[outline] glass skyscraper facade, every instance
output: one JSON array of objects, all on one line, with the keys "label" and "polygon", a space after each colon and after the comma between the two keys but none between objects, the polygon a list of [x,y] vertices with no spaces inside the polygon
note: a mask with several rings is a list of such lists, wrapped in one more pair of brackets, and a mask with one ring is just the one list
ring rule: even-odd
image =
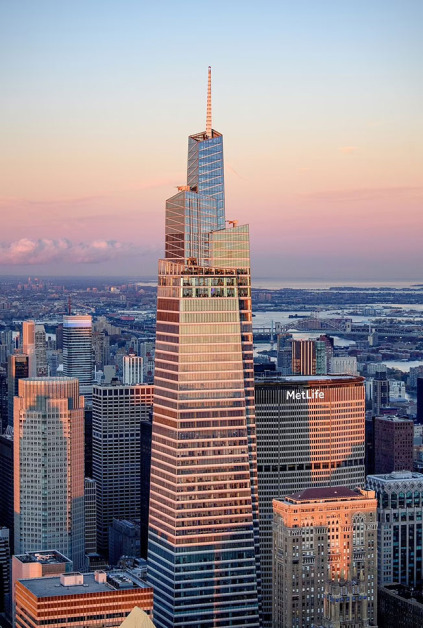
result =
[{"label": "glass skyscraper facade", "polygon": [[[154,588],[154,620],[158,628],[182,626],[221,627],[233,626],[256,627],[260,625],[260,584],[256,442],[255,432],[252,324],[248,225],[224,229],[223,164],[222,136],[212,130],[209,118],[206,132],[189,138],[188,186],[181,186],[179,210],[181,221],[179,253],[166,247],[166,259],[159,262],[155,382],[153,419],[148,560],[150,581]],[[192,207],[197,208],[194,222],[189,214]],[[170,207],[167,202],[167,230]]]}]

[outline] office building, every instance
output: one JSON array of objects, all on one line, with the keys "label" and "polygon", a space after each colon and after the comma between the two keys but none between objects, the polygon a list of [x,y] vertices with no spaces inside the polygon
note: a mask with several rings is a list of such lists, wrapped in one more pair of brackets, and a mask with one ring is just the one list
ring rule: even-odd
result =
[{"label": "office building", "polygon": [[367,487],[371,490],[375,491],[378,502],[378,585],[382,586],[393,583],[398,583],[418,589],[423,586],[422,567],[423,483],[423,475],[415,472],[405,471],[381,475],[372,475],[367,477]]},{"label": "office building", "polygon": [[5,612],[11,589],[10,558],[9,529],[5,527],[0,527],[0,614]]},{"label": "office building", "polygon": [[378,624],[379,628],[422,628],[423,624],[423,596],[422,592],[399,584],[391,584],[379,588],[378,593]]},{"label": "office building", "polygon": [[374,417],[375,466],[375,474],[387,474],[396,471],[406,470],[413,471],[414,420],[392,416]]},{"label": "office building", "polygon": [[20,379],[29,377],[29,360],[28,355],[20,354],[11,354],[8,359],[8,425],[13,428],[14,404],[14,398],[18,393],[18,383]]},{"label": "office building", "polygon": [[52,624],[56,628],[68,628],[69,624],[73,626],[84,626],[84,628],[97,628],[102,625],[111,628],[118,628],[136,605],[151,617],[153,605],[153,590],[142,580],[133,575],[128,571],[116,570],[108,573],[101,571],[82,574],[77,572],[65,573],[58,577],[40,578],[21,580],[16,583],[16,628],[40,628]]},{"label": "office building", "polygon": [[7,369],[1,366],[0,367],[0,429],[2,434],[6,430],[8,423],[8,386]]},{"label": "office building", "polygon": [[364,486],[364,435],[365,407],[363,378],[348,376],[293,376],[265,381],[256,381],[255,392],[260,523],[260,541],[262,576],[263,610],[263,626],[271,626],[272,600],[272,531],[273,513],[272,500],[310,487],[343,486],[353,489],[358,486]]},{"label": "office building", "polygon": [[29,368],[28,376],[32,377],[36,376],[36,367],[35,344],[35,323],[32,319],[27,321],[23,321],[22,326],[22,353],[28,356],[28,360]]},{"label": "office building", "polygon": [[140,558],[140,520],[123,520],[113,519],[112,523],[109,528],[109,561],[112,566],[117,566],[122,556]]},{"label": "office building", "polygon": [[316,375],[316,345],[314,340],[292,340],[292,375]]},{"label": "office building", "polygon": [[152,406],[151,413],[148,419],[141,422],[141,459],[140,482],[140,556],[147,560],[148,550],[148,532],[149,510],[150,483],[151,461],[152,424]]},{"label": "office building", "polygon": [[13,451],[13,436],[6,432],[0,436],[0,475],[2,487],[2,492],[0,502],[0,527],[5,527],[9,529],[9,543],[12,554],[14,550],[14,474]]},{"label": "office building", "polygon": [[309,488],[274,502],[274,555],[273,626],[277,628],[310,628],[315,627],[366,628],[376,622],[377,596],[377,571],[376,544],[377,540],[376,501],[374,492],[361,489],[352,490],[345,487]]},{"label": "office building", "polygon": [[85,520],[85,554],[97,554],[97,507],[96,482],[93,478],[86,477],[84,481],[84,498]]},{"label": "office building", "polygon": [[44,550],[46,551],[30,552],[13,556],[12,561],[13,582],[23,579],[39,578],[57,576],[63,573],[68,573],[73,571],[73,565],[71,560],[56,550]]},{"label": "office building", "polygon": [[258,536],[258,514],[253,365],[251,294],[248,226],[239,226],[231,220],[232,228],[224,229],[222,135],[211,128],[211,115],[207,117],[206,131],[189,137],[188,182],[166,205],[166,259],[159,262],[154,408],[152,442],[148,561],[149,577],[155,593],[155,623],[158,628],[228,626],[258,627],[260,623],[260,578]]},{"label": "office building", "polygon": [[47,349],[45,328],[44,325],[38,324],[35,327],[34,339],[35,345],[35,352],[36,374],[37,377],[44,377],[48,376]]},{"label": "office building", "polygon": [[72,561],[55,550],[48,550],[44,551],[32,552],[12,556],[12,581],[13,603],[13,609],[15,609],[15,600],[16,582],[23,579],[42,578],[47,577],[58,576],[63,573],[68,573],[73,571],[73,565]]},{"label": "office building", "polygon": [[98,551],[107,557],[109,542],[109,528],[114,518],[123,519],[140,519],[141,465],[141,423],[150,419],[153,401],[153,387],[144,385],[128,386],[117,383],[109,385],[94,385],[93,390],[93,476],[97,485],[97,533]]},{"label": "office building", "polygon": [[76,569],[84,566],[84,451],[83,398],[79,396],[78,379],[64,378],[31,378],[19,380],[19,396],[15,398],[14,431],[14,469],[15,554],[19,554],[53,548],[71,559]]},{"label": "office building", "polygon": [[93,371],[94,367],[93,359],[92,338],[92,317],[88,315],[63,316],[63,374],[68,377],[77,378],[80,386],[80,394],[84,396],[86,406],[91,406],[92,400]]},{"label": "office building", "polygon": [[329,374],[341,374],[358,375],[357,362],[357,358],[354,356],[332,356],[329,362]]},{"label": "office building", "polygon": [[386,372],[377,372],[372,382],[372,411],[375,416],[380,415],[382,410],[389,407],[389,402],[390,398],[389,393],[389,381]]},{"label": "office building", "polygon": [[128,354],[130,355],[123,356],[123,384],[128,385],[133,385],[142,384],[144,380],[143,367],[143,358],[133,353]]}]

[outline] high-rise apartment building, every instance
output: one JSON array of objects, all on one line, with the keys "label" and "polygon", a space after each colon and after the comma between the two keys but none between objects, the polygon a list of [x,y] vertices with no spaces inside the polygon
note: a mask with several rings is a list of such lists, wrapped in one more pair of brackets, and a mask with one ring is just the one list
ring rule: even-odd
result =
[{"label": "high-rise apartment building", "polygon": [[153,387],[144,385],[130,386],[116,385],[94,385],[93,390],[93,407],[92,420],[93,438],[92,445],[93,475],[97,488],[97,531],[98,551],[104,555],[108,554],[109,528],[114,518],[123,519],[140,519],[141,451],[141,422],[149,420],[153,402]]},{"label": "high-rise apartment building", "polygon": [[292,375],[316,375],[316,344],[314,340],[292,340]]},{"label": "high-rise apartment building", "polygon": [[271,625],[272,601],[272,531],[273,513],[272,500],[312,487],[343,486],[353,489],[358,486],[364,486],[364,427],[365,419],[364,378],[348,376],[294,376],[256,382],[255,394],[259,499],[260,515],[260,539],[264,628]]},{"label": "high-rise apartment building", "polygon": [[393,583],[398,583],[421,590],[423,583],[422,548],[423,538],[423,474],[407,471],[380,475],[368,475],[367,480],[367,487],[371,490],[375,491],[378,502],[378,583],[380,587]]},{"label": "high-rise apartment building", "polygon": [[129,354],[123,357],[123,384],[127,385],[131,385],[142,384],[144,380],[143,365],[143,358],[133,353],[129,353]]},{"label": "high-rise apartment building", "polygon": [[377,580],[377,538],[376,501],[374,492],[358,489],[354,491],[345,487],[309,488],[274,502],[274,553],[273,628],[366,628],[376,622]]},{"label": "high-rise apartment building", "polygon": [[189,137],[188,160],[188,184],[166,203],[166,259],[159,262],[158,298],[149,527],[148,568],[155,595],[154,617],[157,628],[227,626],[259,627],[260,623],[260,578],[258,536],[258,515],[249,247],[248,226],[239,226],[232,220],[233,227],[225,230],[222,135],[211,128],[210,74],[206,131]]},{"label": "high-rise apartment building", "polygon": [[36,578],[17,581],[16,586],[16,628],[43,628],[47,625],[51,625],[55,628],[67,628],[71,626],[84,626],[84,628],[98,628],[103,625],[109,628],[118,628],[135,606],[146,612],[150,618],[152,614],[153,602],[153,590],[144,581],[127,571],[117,570],[110,572],[99,571],[82,574],[77,572],[65,573],[58,577]]},{"label": "high-rise apartment building", "polygon": [[8,425],[13,427],[14,413],[14,398],[18,393],[18,383],[20,379],[29,377],[29,360],[28,355],[20,354],[11,354],[8,359]]},{"label": "high-rise apartment building", "polygon": [[401,418],[396,416],[374,417],[375,474],[386,474],[394,471],[413,470],[414,423],[412,419]]},{"label": "high-rise apartment building", "polygon": [[15,554],[53,548],[70,558],[77,569],[84,566],[84,421],[83,398],[79,396],[79,385],[77,379],[64,378],[31,378],[19,380],[18,396],[15,400],[14,425],[14,468]]},{"label": "high-rise apartment building", "polygon": [[86,406],[91,406],[92,400],[93,372],[92,325],[92,317],[88,315],[63,316],[63,374],[68,377],[78,378],[80,388],[80,394],[84,396]]}]

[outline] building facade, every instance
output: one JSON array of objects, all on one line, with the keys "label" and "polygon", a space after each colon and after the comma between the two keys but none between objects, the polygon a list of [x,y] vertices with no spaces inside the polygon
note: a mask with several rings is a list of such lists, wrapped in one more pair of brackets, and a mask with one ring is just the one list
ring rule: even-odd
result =
[{"label": "building facade", "polygon": [[123,357],[123,384],[127,385],[131,385],[142,384],[144,380],[143,364],[143,360],[142,356],[138,356],[134,354],[130,354]]},{"label": "building facade", "polygon": [[13,428],[14,412],[14,398],[18,393],[18,383],[20,379],[27,378],[29,377],[29,359],[28,355],[20,354],[13,354],[8,356],[8,425]]},{"label": "building facade", "polygon": [[14,487],[15,553],[19,554],[53,548],[72,559],[75,568],[82,568],[84,564],[84,421],[83,398],[79,396],[79,385],[77,379],[64,378],[31,378],[19,380],[19,395],[15,399],[14,424]]},{"label": "building facade", "polygon": [[91,406],[92,400],[93,372],[94,364],[92,342],[92,317],[89,315],[65,315],[63,318],[63,374],[68,377],[77,378],[80,386],[80,394],[84,396],[86,406]]},{"label": "building facade", "polygon": [[158,628],[228,626],[258,627],[260,623],[260,584],[256,450],[255,434],[251,299],[248,227],[234,224],[232,228],[224,229],[222,136],[211,128],[211,118],[207,117],[206,132],[189,137],[188,186],[181,186],[179,195],[166,204],[166,259],[159,262],[154,409],[153,417],[148,559],[149,577],[155,593],[154,619]]},{"label": "building facade", "polygon": [[112,628],[119,627],[135,606],[146,612],[150,618],[152,614],[153,602],[153,590],[142,580],[134,576],[128,571],[117,570],[110,572],[98,571],[94,573],[84,574],[73,572],[63,574],[59,577],[37,578],[18,581],[16,585],[16,628],[40,628],[48,625],[54,628],[68,628],[69,624],[89,628],[99,628],[105,626]]},{"label": "building facade", "polygon": [[125,519],[140,519],[141,455],[141,422],[149,420],[153,402],[153,387],[144,385],[132,386],[117,385],[97,385],[93,387],[92,442],[93,477],[96,482],[97,498],[97,531],[98,551],[107,557],[109,544],[109,528],[114,518]]},{"label": "building facade", "polygon": [[384,416],[374,418],[375,467],[375,474],[387,474],[392,472],[405,470],[412,471],[413,467],[414,424],[413,420],[402,418],[395,416]]},{"label": "building facade", "polygon": [[377,529],[376,510],[377,504],[373,491],[351,490],[345,487],[310,488],[274,502],[274,549],[273,628],[365,628],[376,623],[377,595]]},{"label": "building facade", "polygon": [[371,475],[367,477],[367,487],[376,492],[378,503],[378,582],[379,586],[397,583],[410,587],[421,589],[423,582],[422,562],[423,490],[423,474],[406,471],[380,475]]},{"label": "building facade", "polygon": [[365,484],[364,461],[364,439],[365,407],[363,378],[350,376],[300,377],[291,376],[267,381],[256,381],[255,394],[260,522],[260,540],[263,602],[263,623],[265,627],[271,625],[272,602],[272,560],[273,548],[272,533],[273,513],[272,500],[312,487],[337,486],[346,486],[351,489]]},{"label": "building facade", "polygon": [[85,523],[85,554],[97,554],[97,499],[96,482],[93,478],[86,477],[84,481],[84,501]]}]

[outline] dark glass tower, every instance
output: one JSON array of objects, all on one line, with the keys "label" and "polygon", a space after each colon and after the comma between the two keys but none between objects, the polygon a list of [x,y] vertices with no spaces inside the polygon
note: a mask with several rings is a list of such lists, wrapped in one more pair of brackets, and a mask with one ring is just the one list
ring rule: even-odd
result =
[{"label": "dark glass tower", "polygon": [[154,588],[154,620],[158,628],[190,627],[214,628],[232,626],[251,628],[260,626],[260,569],[259,564],[257,470],[254,401],[251,297],[248,225],[225,229],[222,136],[211,129],[210,70],[206,132],[189,138],[188,182],[166,205],[166,259],[159,262],[155,384],[153,415],[148,557],[149,579]]}]

